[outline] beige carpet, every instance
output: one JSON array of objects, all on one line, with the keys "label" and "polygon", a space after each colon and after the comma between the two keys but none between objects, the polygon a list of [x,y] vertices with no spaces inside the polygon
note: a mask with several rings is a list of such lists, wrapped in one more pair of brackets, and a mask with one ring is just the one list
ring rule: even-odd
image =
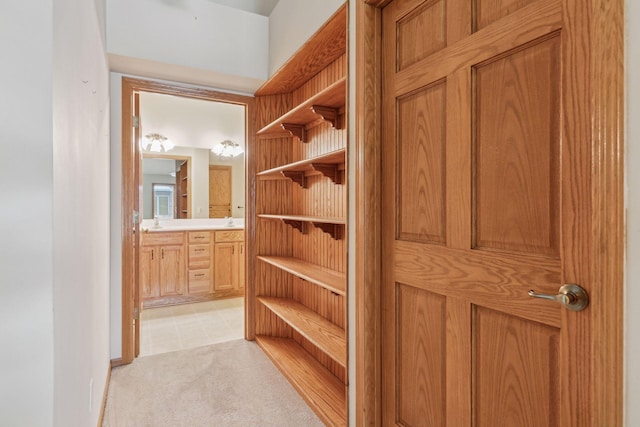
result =
[{"label": "beige carpet", "polygon": [[242,340],[236,340],[194,349],[156,355],[136,359],[131,365],[113,368],[104,418],[103,427],[251,426],[323,426],[320,421],[288,382],[255,343]]}]

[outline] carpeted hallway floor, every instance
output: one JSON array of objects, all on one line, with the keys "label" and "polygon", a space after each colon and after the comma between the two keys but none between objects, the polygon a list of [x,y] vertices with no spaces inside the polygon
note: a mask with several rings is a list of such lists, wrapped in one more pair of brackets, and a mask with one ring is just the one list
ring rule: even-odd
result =
[{"label": "carpeted hallway floor", "polygon": [[130,365],[113,368],[104,418],[103,427],[150,427],[249,426],[310,427],[323,425],[293,388],[255,343],[243,340],[237,340],[193,349],[155,355],[137,359]]}]

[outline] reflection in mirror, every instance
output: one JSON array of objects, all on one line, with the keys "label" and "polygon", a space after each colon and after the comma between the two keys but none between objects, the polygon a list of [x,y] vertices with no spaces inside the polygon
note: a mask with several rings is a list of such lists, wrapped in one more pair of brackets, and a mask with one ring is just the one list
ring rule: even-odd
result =
[{"label": "reflection in mirror", "polygon": [[176,217],[175,212],[175,184],[162,184],[152,183],[152,209],[154,218],[161,219],[173,219]]},{"label": "reflection in mirror", "polygon": [[[175,184],[175,219],[223,218],[229,216],[243,219],[245,200],[245,156],[243,152],[246,144],[246,110],[244,105],[204,100],[146,92],[140,92],[140,126],[142,135],[157,133],[166,137],[176,145],[165,153],[150,153],[145,145],[141,146],[143,159],[142,174],[143,198],[141,202],[142,218],[152,220],[154,213],[152,184]],[[236,144],[235,157],[229,158],[211,151],[225,141],[231,141]],[[153,163],[165,161],[165,170],[154,169]],[[177,166],[186,160],[188,164],[185,172],[179,172]]]},{"label": "reflection in mirror", "polygon": [[[142,178],[142,219],[153,219],[154,209],[152,203],[153,197],[152,184],[175,184],[175,218],[222,218],[229,216],[236,218],[244,217],[245,180],[244,171],[244,153],[232,159],[221,159],[209,150],[191,147],[175,147],[169,154],[143,153]],[[177,171],[185,161],[188,163],[185,181]]]}]

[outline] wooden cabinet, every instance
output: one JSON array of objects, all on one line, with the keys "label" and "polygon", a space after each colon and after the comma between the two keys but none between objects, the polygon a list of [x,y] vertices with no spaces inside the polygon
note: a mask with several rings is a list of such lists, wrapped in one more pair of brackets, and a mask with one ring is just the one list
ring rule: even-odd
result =
[{"label": "wooden cabinet", "polygon": [[235,231],[215,231],[214,257],[215,261],[214,288],[214,292],[227,291],[241,291],[244,287],[244,270],[245,266],[244,259],[244,231],[233,230]]},{"label": "wooden cabinet", "polygon": [[178,296],[184,294],[185,288],[185,269],[184,232],[150,233],[143,237],[140,254],[140,273],[141,291],[143,299]]},{"label": "wooden cabinet", "polygon": [[347,425],[348,361],[346,273],[347,199],[346,164],[347,140],[345,108],[347,98],[346,73],[346,8],[342,7],[256,94],[256,145],[247,153],[256,178],[256,197],[251,227],[248,244],[257,255],[249,263],[249,279],[254,283],[250,288],[248,307],[255,307],[253,327],[257,342],[326,425]]},{"label": "wooden cabinet", "polygon": [[188,231],[188,295],[209,294],[213,292],[212,271],[213,260],[212,257],[211,244],[212,240],[210,231]]},{"label": "wooden cabinet", "polygon": [[244,295],[245,269],[245,247],[243,230],[197,230],[199,231],[143,233],[140,254],[140,285],[144,308],[200,301]]}]

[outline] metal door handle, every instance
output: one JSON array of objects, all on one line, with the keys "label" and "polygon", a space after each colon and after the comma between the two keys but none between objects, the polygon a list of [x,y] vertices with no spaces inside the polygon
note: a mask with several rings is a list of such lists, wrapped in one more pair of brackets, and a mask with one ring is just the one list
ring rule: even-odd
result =
[{"label": "metal door handle", "polygon": [[558,302],[566,308],[573,311],[580,311],[586,308],[589,303],[589,299],[588,295],[584,289],[578,285],[574,284],[566,284],[561,286],[557,295],[542,294],[538,293],[533,290],[529,290],[528,295],[534,298],[545,299]]}]

